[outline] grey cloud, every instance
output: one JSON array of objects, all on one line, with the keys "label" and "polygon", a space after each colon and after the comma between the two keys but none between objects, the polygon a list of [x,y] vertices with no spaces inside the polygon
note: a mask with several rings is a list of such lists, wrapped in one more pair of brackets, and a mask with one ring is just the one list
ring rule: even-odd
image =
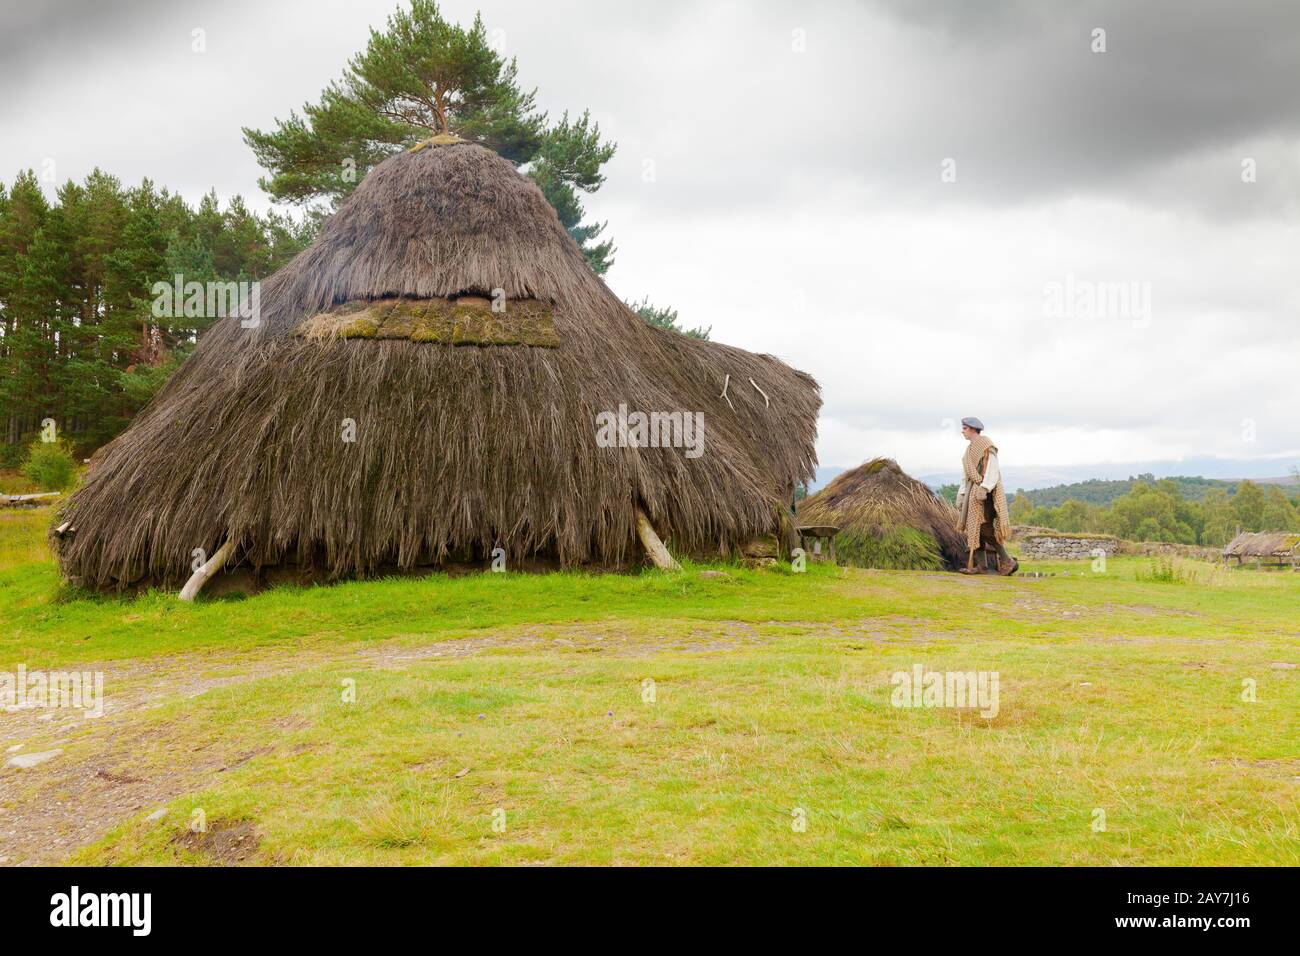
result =
[{"label": "grey cloud", "polygon": [[162,15],[174,16],[182,12],[199,13],[212,7],[197,0],[137,0],[115,3],[104,0],[46,0],[42,2],[11,2],[0,8],[0,81],[6,90],[22,90],[24,79],[45,65],[58,65],[66,71],[81,60],[88,49],[116,42],[146,29]]},{"label": "grey cloud", "polygon": [[[716,62],[722,81],[703,99],[648,84],[638,103],[654,139],[639,144],[639,154],[710,160],[694,166],[689,181],[667,181],[657,199],[673,204],[746,205],[797,194],[815,182],[830,190],[850,181],[876,185],[896,203],[1027,203],[1076,194],[1123,197],[1137,204],[1169,200],[1214,217],[1295,216],[1296,154],[1300,146],[1300,7],[1260,3],[1185,2],[1050,4],[1036,3],[820,4],[804,9],[768,6],[733,18],[729,39],[675,51],[674,72],[689,74],[701,56]],[[1250,154],[1269,171],[1251,190],[1240,190],[1240,160]],[[796,23],[807,31],[807,53],[790,53],[787,35]],[[940,161],[956,159],[957,184],[940,182]],[[1091,30],[1106,29],[1108,52],[1091,52]]]}]

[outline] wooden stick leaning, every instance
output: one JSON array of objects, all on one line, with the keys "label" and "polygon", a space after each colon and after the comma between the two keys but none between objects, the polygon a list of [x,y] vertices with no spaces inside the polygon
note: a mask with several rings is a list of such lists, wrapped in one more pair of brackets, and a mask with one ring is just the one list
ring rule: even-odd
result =
[{"label": "wooden stick leaning", "polygon": [[636,511],[636,521],[638,536],[649,558],[655,566],[665,570],[679,571],[682,567],[671,555],[656,532],[644,512],[639,507]]},{"label": "wooden stick leaning", "polygon": [[231,539],[225,542],[212,556],[209,560],[196,570],[182,589],[179,595],[181,601],[193,601],[199,592],[206,584],[210,578],[220,571],[227,561],[234,549],[235,540]]}]

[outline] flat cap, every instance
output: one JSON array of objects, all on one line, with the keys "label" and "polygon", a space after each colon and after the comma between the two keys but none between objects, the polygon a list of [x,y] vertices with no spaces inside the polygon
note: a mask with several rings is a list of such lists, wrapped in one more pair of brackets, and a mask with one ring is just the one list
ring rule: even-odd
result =
[{"label": "flat cap", "polygon": [[972,417],[965,417],[961,420],[961,424],[981,432],[984,430],[984,424],[979,418],[971,416]]}]

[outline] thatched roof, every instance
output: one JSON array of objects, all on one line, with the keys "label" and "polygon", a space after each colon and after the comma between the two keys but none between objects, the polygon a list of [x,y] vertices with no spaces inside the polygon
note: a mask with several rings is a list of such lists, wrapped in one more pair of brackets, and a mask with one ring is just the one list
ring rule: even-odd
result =
[{"label": "thatched roof", "polygon": [[[341,577],[485,554],[500,545],[513,559],[546,553],[566,566],[639,560],[633,512],[640,505],[676,551],[715,555],[780,527],[795,485],[811,478],[819,394],[815,381],[774,358],[651,328],[630,311],[593,272],[537,187],[502,157],[467,142],[402,153],[375,167],[307,249],[261,286],[261,322],[249,330],[235,316],[218,321],[158,396],[111,446],[61,516],[77,530],[60,544],[64,573],[92,587],[185,580],[196,548],[210,554],[229,537],[236,541],[236,564],[308,563]],[[597,447],[595,417],[622,405],[634,411],[700,412],[705,422],[704,454],[688,458],[680,448]],[[346,419],[355,423],[355,442],[341,440]]]},{"label": "thatched roof", "polygon": [[1241,532],[1223,549],[1223,555],[1229,557],[1288,558],[1297,556],[1300,552],[1300,534],[1283,532]]},{"label": "thatched roof", "polygon": [[907,475],[893,459],[877,458],[839,475],[825,488],[798,504],[797,521],[799,525],[832,524],[841,528],[835,540],[837,555],[842,562],[867,567],[915,569],[955,569],[964,565],[967,559],[965,537],[955,530],[958,517],[955,509],[923,484]]}]

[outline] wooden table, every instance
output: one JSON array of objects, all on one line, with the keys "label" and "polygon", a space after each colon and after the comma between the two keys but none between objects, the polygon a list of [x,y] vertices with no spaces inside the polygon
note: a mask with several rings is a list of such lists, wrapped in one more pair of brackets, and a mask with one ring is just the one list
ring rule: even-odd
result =
[{"label": "wooden table", "polygon": [[811,559],[815,561],[828,561],[836,564],[836,555],[834,539],[840,529],[836,526],[826,525],[813,525],[809,526],[798,526],[796,530],[800,538],[800,545]]}]

